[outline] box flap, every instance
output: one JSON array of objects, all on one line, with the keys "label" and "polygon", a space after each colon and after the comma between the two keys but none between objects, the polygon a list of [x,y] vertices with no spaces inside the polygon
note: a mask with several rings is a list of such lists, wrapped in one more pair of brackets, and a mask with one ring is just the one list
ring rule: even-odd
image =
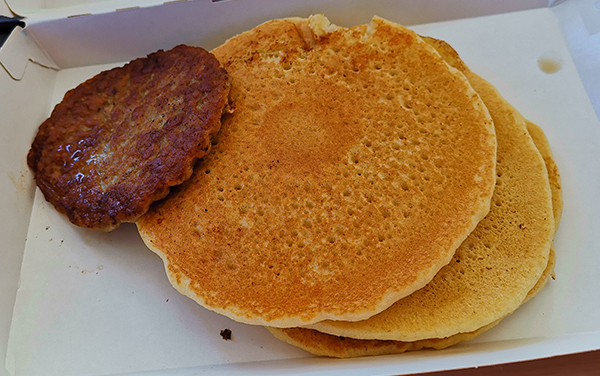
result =
[{"label": "box flap", "polygon": [[[21,16],[52,19],[107,13],[129,9],[151,7],[164,4],[184,2],[233,2],[237,10],[242,10],[247,2],[238,0],[101,0],[5,0],[12,12]],[[401,21],[405,25],[410,25],[496,14],[532,9],[548,6],[548,0],[505,0],[501,2],[490,0],[481,0],[474,4],[470,1],[454,1],[451,6],[446,6],[444,1],[436,0],[422,0],[418,2],[410,1],[396,1],[397,4],[407,11],[406,20],[411,18],[412,22]],[[370,3],[353,0],[344,2],[344,7],[346,11],[369,8]],[[270,11],[256,3],[252,9],[261,13]],[[308,0],[301,3],[324,5],[319,1],[312,1]]]},{"label": "box flap", "polygon": [[143,1],[137,0],[54,0],[50,1],[44,0],[5,0],[13,13],[26,17],[44,15],[48,17],[55,18],[73,17],[83,15],[104,13],[128,9],[155,6],[161,4],[188,0],[176,0],[172,1],[160,0],[147,0]]},{"label": "box flap", "polygon": [[[456,1],[452,7],[444,6],[444,0],[423,0],[416,2],[409,0],[399,0],[392,2],[398,11],[390,15],[390,1],[365,2],[358,0],[310,0],[285,2],[289,6],[275,6],[276,0],[234,0],[215,2],[208,0],[187,1],[166,2],[161,6],[145,6],[139,9],[128,9],[116,12],[102,12],[98,14],[61,19],[51,18],[45,13],[32,14],[26,19],[29,30],[61,69],[97,64],[104,64],[128,61],[159,49],[167,49],[181,43],[200,46],[211,50],[228,38],[270,19],[297,16],[305,17],[311,14],[320,13],[333,15],[331,21],[341,26],[349,26],[368,22],[373,15],[386,16],[395,22],[405,25],[413,25],[447,20],[470,18],[477,16],[504,13],[547,6],[546,0],[508,1],[479,0],[475,8],[470,1]],[[111,4],[116,5],[117,1],[108,1],[94,5]],[[101,25],[102,33],[98,33],[97,25]]]},{"label": "box flap", "polygon": [[58,70],[57,65],[39,48],[37,44],[24,28],[17,26],[12,32],[0,50],[0,64],[14,80],[20,80],[23,76],[27,65],[30,61],[45,67]]}]

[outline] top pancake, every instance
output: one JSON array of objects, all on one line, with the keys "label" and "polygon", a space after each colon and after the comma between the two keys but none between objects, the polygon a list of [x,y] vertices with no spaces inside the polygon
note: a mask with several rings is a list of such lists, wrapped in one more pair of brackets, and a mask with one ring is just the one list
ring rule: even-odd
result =
[{"label": "top pancake", "polygon": [[[460,68],[484,101],[494,120],[498,143],[497,181],[490,212],[457,250],[452,261],[440,271],[430,283],[422,289],[397,302],[384,312],[360,322],[325,321],[309,326],[318,331],[351,338],[408,341],[448,337],[456,334],[475,331],[511,313],[519,306],[538,281],[547,265],[551,245],[555,230],[555,224],[552,205],[552,194],[545,162],[529,134],[525,120],[497,91],[492,85],[469,70],[451,47],[442,41],[426,38],[452,65]],[[559,202],[561,195],[558,191],[556,195]]]},{"label": "top pancake", "polygon": [[35,181],[47,199],[74,224],[91,229],[112,230],[122,222],[133,222],[146,212],[153,201],[163,198],[171,186],[179,184],[191,175],[194,162],[209,152],[212,136],[219,131],[221,114],[228,102],[229,84],[227,73],[213,55],[201,48],[180,45],[168,51],[160,51],[117,68],[101,73],[68,92],[49,117],[40,127],[28,155],[28,164],[35,176]]},{"label": "top pancake", "polygon": [[271,21],[238,36],[213,51],[232,77],[233,114],[225,117],[215,151],[200,163],[191,179],[137,222],[142,237],[148,246],[163,258],[170,281],[178,290],[208,308],[245,323],[284,327],[302,325],[326,319],[360,320],[381,311],[399,299],[424,286],[450,259],[459,245],[488,211],[495,180],[496,145],[493,124],[484,105],[461,73],[447,65],[432,48],[410,30],[377,18],[369,24],[346,29],[333,26],[323,16]]}]

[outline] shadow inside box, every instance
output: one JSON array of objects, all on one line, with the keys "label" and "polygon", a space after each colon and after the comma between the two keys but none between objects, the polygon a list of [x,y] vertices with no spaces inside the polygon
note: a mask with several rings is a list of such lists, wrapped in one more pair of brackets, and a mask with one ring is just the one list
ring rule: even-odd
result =
[{"label": "shadow inside box", "polygon": [[9,17],[0,15],[0,48],[2,46],[12,31],[16,26],[25,27],[25,23],[23,22],[21,17]]}]

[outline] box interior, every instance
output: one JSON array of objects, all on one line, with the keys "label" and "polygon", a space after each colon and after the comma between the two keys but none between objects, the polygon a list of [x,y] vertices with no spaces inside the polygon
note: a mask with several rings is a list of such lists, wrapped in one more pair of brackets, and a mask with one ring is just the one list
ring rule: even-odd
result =
[{"label": "box interior", "polygon": [[[562,33],[560,18],[549,8],[517,12],[481,17],[412,26],[416,32],[449,41],[473,71],[490,81],[525,117],[541,126],[546,132],[563,180],[565,210],[555,244],[557,252],[556,278],[534,299],[493,329],[473,341],[442,351],[426,351],[399,355],[342,361],[317,358],[274,339],[264,328],[239,324],[208,311],[176,292],[167,282],[161,260],[144,247],[133,225],[126,225],[111,233],[96,233],[72,226],[47,203],[35,189],[24,159],[35,130],[68,89],[99,72],[155,50],[183,42],[212,48],[228,38],[269,18],[308,15],[320,10],[342,27],[367,22],[374,13],[403,24],[420,24],[416,5],[395,8],[389,1],[365,3],[333,1],[323,4],[315,2],[291,2],[277,6],[272,2],[230,1],[219,3],[193,1],[55,20],[45,15],[33,15],[35,22],[22,32],[29,42],[35,39],[44,51],[31,47],[31,53],[7,64],[6,52],[0,51],[5,75],[0,78],[3,115],[0,124],[3,134],[0,160],[2,197],[2,234],[9,252],[0,265],[0,273],[9,288],[0,301],[1,316],[14,318],[1,323],[0,338],[8,338],[6,367],[12,374],[29,375],[41,374],[88,375],[144,372],[148,374],[210,372],[307,372],[324,373],[333,370],[378,373],[420,372],[467,367],[535,358],[600,348],[600,323],[596,318],[600,302],[589,298],[600,286],[596,273],[600,264],[598,227],[600,204],[595,162],[600,156],[600,124],[585,90]],[[563,68],[555,74],[542,73],[536,61],[545,56],[560,62]],[[224,327],[233,330],[234,341],[223,341],[218,334]],[[451,12],[449,18],[465,18]],[[164,23],[172,27],[155,27]]]}]

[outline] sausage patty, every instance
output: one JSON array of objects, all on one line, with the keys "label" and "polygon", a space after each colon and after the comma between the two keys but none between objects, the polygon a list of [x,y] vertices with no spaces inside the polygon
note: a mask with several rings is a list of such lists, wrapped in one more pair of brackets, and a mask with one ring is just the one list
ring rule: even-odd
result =
[{"label": "sausage patty", "polygon": [[50,117],[41,124],[28,155],[27,161],[35,176],[36,183],[47,199],[74,224],[90,229],[113,230],[122,222],[133,222],[148,210],[151,203],[166,196],[171,186],[178,185],[190,177],[195,161],[209,153],[212,138],[220,129],[222,112],[228,104],[229,82],[227,72],[213,55],[202,48],[180,45],[168,51],[160,51],[132,61],[124,66],[100,73],[67,93],[62,102],[55,107]]}]

